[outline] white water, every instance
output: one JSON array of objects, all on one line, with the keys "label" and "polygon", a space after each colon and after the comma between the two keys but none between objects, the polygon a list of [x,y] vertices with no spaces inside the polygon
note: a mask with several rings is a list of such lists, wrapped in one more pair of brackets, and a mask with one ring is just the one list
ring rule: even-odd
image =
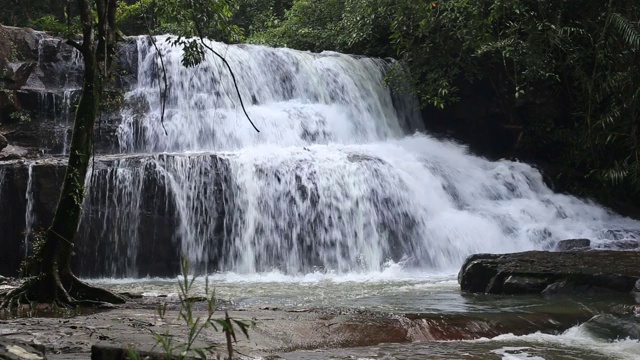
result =
[{"label": "white water", "polygon": [[71,133],[68,131],[71,127],[73,119],[72,106],[72,98],[77,94],[78,90],[76,89],[73,90],[67,89],[62,92],[62,105],[61,114],[56,117],[56,122],[59,124],[56,128],[56,136],[62,144],[62,154],[68,154],[69,150]]},{"label": "white water", "polygon": [[617,216],[596,205],[568,196],[553,193],[544,185],[540,174],[528,165],[509,161],[492,162],[469,154],[464,147],[416,133],[422,129],[411,98],[393,95],[382,83],[387,65],[384,61],[331,53],[320,54],[256,46],[207,43],[228,59],[238,79],[238,85],[250,115],[261,133],[255,132],[242,113],[228,70],[210,53],[203,64],[187,69],[180,64],[182,50],[167,45],[165,36],[156,39],[164,60],[168,81],[164,126],[161,122],[161,60],[146,38],[140,38],[138,86],[126,96],[137,103],[148,103],[149,109],[141,119],[130,112],[118,131],[123,152],[166,153],[121,160],[108,173],[113,180],[102,208],[116,209],[114,217],[104,216],[105,226],[113,242],[129,241],[127,263],[114,265],[134,268],[126,274],[135,275],[138,211],[143,195],[141,179],[150,176],[165,184],[166,199],[176,214],[175,238],[182,253],[208,269],[247,274],[276,271],[289,275],[329,272],[340,274],[383,272],[388,264],[396,263],[425,272],[456,271],[466,256],[477,252],[497,253],[537,249],[552,249],[558,240],[569,238],[590,238],[599,241],[639,238],[640,223]]},{"label": "white water", "polygon": [[570,333],[578,332],[581,327],[577,326],[560,335],[543,334],[539,333],[522,336],[503,335],[495,338],[470,341],[457,341],[399,344],[382,344],[375,346],[334,350],[302,350],[279,355],[284,359],[293,360],[318,360],[322,359],[341,360],[345,359],[374,360],[444,359],[451,360],[465,359],[478,360],[491,359],[514,360],[555,360],[559,359],[602,360],[637,360],[640,356],[640,343],[635,340],[602,341],[594,338],[588,334],[575,335]]},{"label": "white water", "polygon": [[[164,62],[168,83],[164,128],[160,120],[162,112],[161,91],[165,88],[162,78],[162,63],[158,54],[145,37],[138,40],[139,58],[138,87],[127,95],[146,98],[151,110],[141,124],[124,123],[120,129],[121,147],[127,151],[137,148],[134,135],[135,126],[144,128],[144,148],[148,151],[197,151],[236,150],[257,145],[299,146],[322,143],[362,143],[403,136],[406,128],[416,129],[420,123],[414,112],[398,113],[394,107],[392,95],[382,84],[387,63],[378,59],[360,58],[329,52],[317,54],[292,50],[245,45],[229,46],[221,43],[207,42],[213,49],[227,58],[238,80],[239,89],[249,114],[261,132],[255,132],[243,115],[229,71],[217,57],[207,51],[206,61],[192,69],[181,66],[182,50],[167,43],[168,36],[157,37],[157,45]],[[413,102],[409,97],[397,106],[408,109]]]},{"label": "white water", "polygon": [[35,214],[33,210],[34,201],[33,182],[33,170],[34,162],[30,162],[28,166],[28,178],[25,196],[26,202],[25,220],[24,243],[25,258],[27,257],[29,249],[30,238],[32,230],[33,225],[35,221]]},{"label": "white water", "polygon": [[502,359],[544,359],[548,357],[533,354],[548,351],[549,348],[559,348],[580,349],[586,353],[590,352],[591,356],[612,359],[623,359],[634,360],[640,358],[640,341],[636,339],[625,338],[609,341],[600,338],[596,336],[588,329],[586,324],[582,324],[574,326],[562,333],[557,335],[549,334],[538,332],[532,334],[517,336],[510,334],[500,335],[491,339],[485,338],[471,341],[477,343],[497,343],[516,344],[519,346],[511,346],[507,345],[492,351],[493,353],[501,355]]}]

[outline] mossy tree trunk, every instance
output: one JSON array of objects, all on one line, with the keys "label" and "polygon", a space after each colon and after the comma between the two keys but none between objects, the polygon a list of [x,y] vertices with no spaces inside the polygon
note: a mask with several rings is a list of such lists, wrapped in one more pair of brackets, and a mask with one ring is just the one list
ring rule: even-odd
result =
[{"label": "mossy tree trunk", "polygon": [[[102,302],[121,303],[125,299],[106,290],[84,283],[73,274],[71,268],[71,259],[74,249],[74,242],[82,215],[82,206],[85,196],[84,184],[92,155],[94,126],[99,112],[100,97],[103,86],[103,74],[100,69],[108,69],[109,60],[112,54],[115,41],[114,17],[116,0],[96,0],[94,8],[89,0],[77,0],[77,4],[83,31],[81,44],[71,40],[67,41],[82,53],[84,65],[84,72],[82,92],[75,116],[69,158],[61,194],[54,218],[45,236],[44,243],[34,258],[37,263],[32,265],[36,268],[36,275],[27,279],[22,286],[7,294],[1,306],[5,307],[27,301],[52,302],[63,304],[76,304],[86,302]],[[92,8],[98,12],[98,33],[97,40],[92,13]]]}]

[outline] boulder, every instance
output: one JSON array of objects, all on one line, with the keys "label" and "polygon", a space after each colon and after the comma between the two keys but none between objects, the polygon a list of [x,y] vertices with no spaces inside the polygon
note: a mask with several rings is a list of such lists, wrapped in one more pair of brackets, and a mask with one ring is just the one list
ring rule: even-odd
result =
[{"label": "boulder", "polygon": [[566,240],[562,240],[557,243],[556,248],[557,251],[568,251],[585,250],[589,249],[591,245],[591,241],[588,239],[568,239]]},{"label": "boulder", "polygon": [[0,337],[0,359],[12,360],[39,359],[46,359],[44,346],[35,344],[26,343],[22,341],[15,340],[4,337]]},{"label": "boulder", "polygon": [[636,284],[640,278],[640,251],[606,251],[598,251],[576,252],[577,251],[559,252],[535,251],[507,254],[478,254],[470,256],[463,265],[457,278],[463,291],[478,293],[503,294],[563,294],[613,292],[627,293],[635,291]]},{"label": "boulder", "polygon": [[619,250],[636,250],[640,248],[640,241],[636,240],[620,240],[616,241],[609,241],[602,245],[602,248],[606,249]]}]

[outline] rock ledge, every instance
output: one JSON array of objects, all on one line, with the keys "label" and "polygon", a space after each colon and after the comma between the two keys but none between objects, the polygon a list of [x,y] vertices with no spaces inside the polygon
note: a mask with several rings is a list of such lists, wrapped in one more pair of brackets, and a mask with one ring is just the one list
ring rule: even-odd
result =
[{"label": "rock ledge", "polygon": [[458,280],[463,291],[478,293],[501,294],[530,294],[534,293],[555,294],[618,292],[628,293],[634,291],[640,291],[640,251],[609,251],[563,252],[531,251],[511,254],[476,254],[467,258],[458,275]]}]

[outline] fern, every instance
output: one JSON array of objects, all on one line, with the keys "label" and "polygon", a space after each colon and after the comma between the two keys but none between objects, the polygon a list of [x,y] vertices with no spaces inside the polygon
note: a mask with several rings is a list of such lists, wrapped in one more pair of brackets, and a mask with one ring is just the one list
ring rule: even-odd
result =
[{"label": "fern", "polygon": [[640,33],[637,28],[638,25],[632,22],[625,17],[620,14],[616,13],[611,13],[611,22],[613,26],[618,32],[622,37],[628,45],[634,49],[640,49]]}]

